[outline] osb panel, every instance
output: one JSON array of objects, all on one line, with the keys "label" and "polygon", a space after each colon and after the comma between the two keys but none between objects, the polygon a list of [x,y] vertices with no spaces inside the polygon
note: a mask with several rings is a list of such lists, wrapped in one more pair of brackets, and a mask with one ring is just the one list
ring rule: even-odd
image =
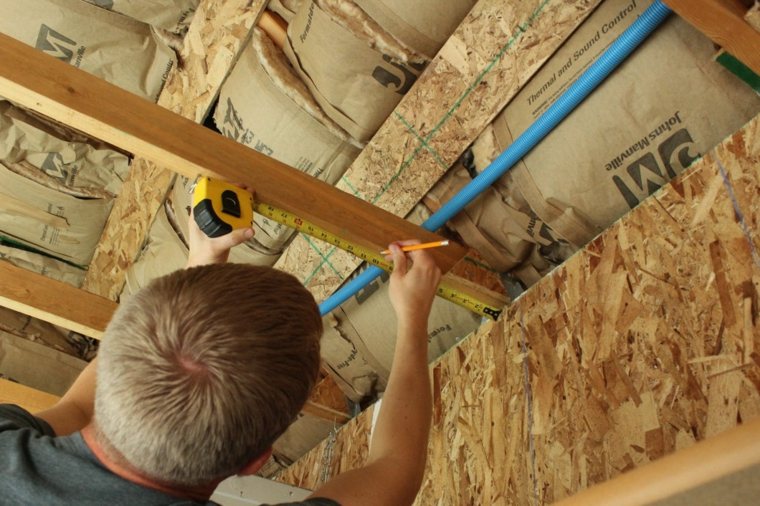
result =
[{"label": "osb panel", "polygon": [[349,419],[347,399],[333,377],[327,373],[317,383],[311,393],[304,411],[309,412],[313,415],[327,419],[336,421],[340,423],[344,423]]},{"label": "osb panel", "polygon": [[359,463],[365,461],[368,455],[368,435],[371,431],[373,407],[370,407],[359,416],[340,428],[337,432],[326,439],[294,464],[278,474],[273,473],[266,475],[278,481],[300,487],[314,490],[327,481],[330,477],[338,474],[343,471],[357,467]]},{"label": "osb panel", "polygon": [[[428,471],[417,504],[532,504],[552,502],[760,415],[760,326],[757,295],[760,288],[760,116],[683,175],[650,198],[513,303],[498,322],[485,324],[477,333],[454,348],[433,367],[434,418],[428,457]],[[322,445],[279,477],[285,482],[312,488],[322,479]],[[350,442],[358,453],[334,458],[329,468],[331,475],[361,464],[365,457],[368,432],[339,432],[334,447],[336,452]],[[364,413],[356,422],[360,426],[372,415]]]},{"label": "osb panel", "polygon": [[[504,2],[500,0],[481,0],[476,5],[337,185],[341,189],[356,195],[400,216],[405,216],[537,69],[597,5],[600,0],[534,0],[522,2]],[[299,277],[319,300],[326,298],[361,262],[341,250],[329,254],[329,260],[340,268],[331,269],[317,251],[304,241],[294,241],[275,266]]]},{"label": "osb panel", "polygon": [[506,291],[498,273],[488,266],[477,250],[470,248],[465,257],[452,268],[451,274],[472,282],[486,289],[499,294],[506,295]]},{"label": "osb panel", "polygon": [[[159,98],[158,104],[196,122],[203,121],[224,79],[232,67],[241,47],[248,39],[252,27],[266,4],[265,0],[202,0],[185,37],[177,66],[171,73]],[[90,266],[83,288],[93,293],[116,300],[124,284],[126,271],[138,255],[157,212],[163,202],[174,177],[174,172],[141,159],[135,159],[130,174],[114,206]]]}]

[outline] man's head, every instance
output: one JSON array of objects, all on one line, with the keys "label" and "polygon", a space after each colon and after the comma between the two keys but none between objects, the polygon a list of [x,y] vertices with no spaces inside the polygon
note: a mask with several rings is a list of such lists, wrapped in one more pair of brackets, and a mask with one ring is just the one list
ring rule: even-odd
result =
[{"label": "man's head", "polygon": [[158,279],[120,305],[107,329],[99,352],[95,409],[95,422],[100,436],[135,468],[155,480],[182,485],[197,485],[234,474],[266,450],[298,414],[317,378],[319,367],[319,341],[323,326],[313,297],[294,277],[274,269],[240,264],[219,264],[183,270]]}]

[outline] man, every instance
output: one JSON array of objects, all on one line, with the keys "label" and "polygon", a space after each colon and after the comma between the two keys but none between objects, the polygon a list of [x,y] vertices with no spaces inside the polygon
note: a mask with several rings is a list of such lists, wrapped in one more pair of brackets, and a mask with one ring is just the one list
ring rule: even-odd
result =
[{"label": "man", "polygon": [[[253,236],[252,229],[240,230],[213,240],[202,234],[191,218],[190,254],[187,268],[156,280],[121,304],[105,332],[98,358],[88,365],[59,403],[35,417],[15,406],[0,406],[0,504],[124,504],[171,505],[211,504],[208,499],[219,482],[231,475],[249,475],[257,472],[271,455],[271,445],[299,413],[317,377],[322,326],[315,301],[294,277],[274,269],[225,263],[230,248]],[[303,505],[399,505],[413,502],[423,478],[432,405],[427,366],[427,320],[441,272],[424,250],[403,254],[398,243],[389,246],[394,264],[389,293],[397,318],[397,339],[393,365],[365,467],[341,474],[320,487]]]}]

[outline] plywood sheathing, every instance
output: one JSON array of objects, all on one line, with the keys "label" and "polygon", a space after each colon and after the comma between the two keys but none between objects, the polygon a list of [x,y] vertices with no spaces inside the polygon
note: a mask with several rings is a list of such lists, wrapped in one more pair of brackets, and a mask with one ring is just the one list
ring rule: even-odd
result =
[{"label": "plywood sheathing", "polygon": [[[372,414],[375,408],[371,406],[360,415],[343,426],[291,466],[283,470],[274,469],[261,475],[284,483],[313,490],[323,484],[330,478],[344,471],[358,467],[367,458],[369,450],[368,439],[372,426]],[[281,474],[274,474],[279,470]]]},{"label": "plywood sheathing", "polygon": [[[336,186],[399,216],[406,216],[484,128],[563,41],[598,4],[599,0],[570,1],[564,0],[534,0],[522,2],[505,2],[498,0],[480,0],[466,18]],[[354,256],[302,236],[297,237],[275,265],[299,277],[320,301],[328,296],[361,264]]]},{"label": "plywood sheathing", "polygon": [[[164,89],[159,97],[158,104],[198,123],[203,121],[218,93],[220,87],[237,58],[266,2],[262,0],[202,0],[185,37],[177,66],[171,71]],[[94,293],[116,300],[124,284],[126,271],[136,258],[158,211],[163,202],[175,176],[170,167],[161,167],[138,157],[132,163],[130,174],[114,204],[113,209],[91,263],[83,288]]]},{"label": "plywood sheathing", "polygon": [[[433,365],[434,414],[427,473],[417,504],[535,504],[552,502],[760,415],[760,321],[758,310],[760,272],[760,116],[685,173],[623,218],[512,304],[498,322],[486,324]],[[329,467],[331,475],[362,464],[369,434],[358,429],[372,414],[364,413],[336,438]],[[279,476],[281,481],[311,488],[321,480],[328,441]],[[337,454],[349,444],[356,450],[350,456]]]}]

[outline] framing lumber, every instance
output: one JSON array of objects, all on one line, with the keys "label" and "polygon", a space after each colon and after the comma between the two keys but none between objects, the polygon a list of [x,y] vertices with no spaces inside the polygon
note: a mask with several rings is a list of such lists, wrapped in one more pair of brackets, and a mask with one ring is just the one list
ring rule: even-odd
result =
[{"label": "framing lumber", "polygon": [[[97,339],[101,339],[107,325],[118,306],[116,302],[34,272],[17,267],[5,261],[0,261],[0,305],[13,310]],[[326,376],[315,387],[303,411],[317,417],[340,424],[347,422],[349,418],[345,401],[334,381],[330,376]]]},{"label": "framing lumber", "polygon": [[[184,40],[179,56],[179,64],[173,68],[158,99],[159,105],[197,123],[203,122],[224,81],[244,45],[249,39],[251,30],[267,3],[263,0],[202,0],[199,4]],[[175,173],[138,156],[133,162],[129,174],[115,203],[90,265],[82,288],[117,301],[125,281],[126,271],[137,258],[157,213],[175,178]]]},{"label": "framing lumber", "polygon": [[[760,416],[760,308],[760,200],[760,115],[618,222],[510,305],[497,323],[487,323],[432,365],[434,409],[426,475],[416,504],[539,504],[552,502],[668,455]],[[372,413],[369,409],[280,475],[279,481],[311,489],[330,477],[365,463]]]},{"label": "framing lumber", "polygon": [[13,310],[91,337],[100,339],[106,326],[117,306],[115,302],[37,273],[20,268],[4,261],[0,261],[0,305]]},{"label": "framing lumber", "polygon": [[760,33],[747,22],[744,17],[747,12],[747,7],[739,0],[663,0],[667,5],[675,12],[712,40],[753,70],[756,74],[760,75]]},{"label": "framing lumber", "polygon": [[[399,216],[406,216],[508,102],[598,4],[601,0],[532,0],[520,2],[505,2],[501,0],[480,0],[475,6],[336,186],[341,189]],[[318,300],[328,297],[362,263],[353,256],[330,246],[298,236],[285,251],[275,266],[293,274],[304,282]]]},{"label": "framing lumber", "polygon": [[[655,503],[659,505],[696,504],[744,504],[760,496],[760,482],[755,471],[737,481],[733,480],[738,474],[760,464],[760,417],[745,424],[705,440],[652,463],[626,473],[610,481],[594,486],[557,503],[557,506],[578,506],[612,504],[619,506],[630,506]],[[719,497],[708,499],[704,487],[721,488]],[[741,492],[745,501],[730,500],[736,492]],[[691,500],[685,500],[685,495],[698,491],[699,495]],[[731,482],[730,487],[726,487],[726,482]]]},{"label": "framing lumber", "polygon": [[[434,241],[442,238],[373,205],[346,193],[145,100],[6,36],[0,36],[0,94],[12,101],[160,165],[170,167],[179,173],[192,178],[203,175],[244,183],[255,189],[256,197],[261,201],[295,214],[350,242],[381,250],[390,243],[405,237],[417,237],[423,241]],[[464,256],[465,249],[457,244],[431,250],[431,254],[444,273]]]},{"label": "framing lumber", "polygon": [[0,404],[14,404],[32,413],[42,411],[51,407],[59,400],[59,397],[4,379],[0,378]]}]

